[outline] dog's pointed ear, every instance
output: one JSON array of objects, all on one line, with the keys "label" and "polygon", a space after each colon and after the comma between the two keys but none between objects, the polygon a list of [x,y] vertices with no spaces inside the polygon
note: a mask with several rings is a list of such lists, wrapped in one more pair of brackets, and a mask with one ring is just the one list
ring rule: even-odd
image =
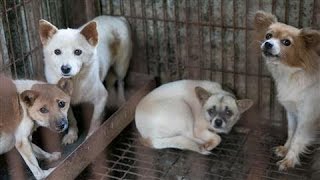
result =
[{"label": "dog's pointed ear", "polygon": [[80,33],[84,36],[89,43],[90,44],[93,46],[96,46],[98,42],[98,37],[97,26],[95,21],[93,21],[89,22],[85,27],[84,26]]},{"label": "dog's pointed ear", "polygon": [[264,31],[265,32],[270,25],[277,22],[277,18],[273,14],[262,11],[261,12],[260,10],[255,13],[254,21],[254,25],[256,30],[262,32],[260,31]]},{"label": "dog's pointed ear", "polygon": [[210,98],[211,95],[212,97],[212,94],[203,88],[198,86],[196,87],[195,88],[195,92],[197,97],[202,105]]},{"label": "dog's pointed ear", "polygon": [[299,34],[301,38],[302,38],[305,43],[306,48],[315,48],[320,45],[320,32],[317,30],[316,30],[309,28],[303,28],[302,30],[301,28],[300,34]]},{"label": "dog's pointed ear", "polygon": [[39,22],[39,31],[40,39],[43,45],[46,45],[48,42],[53,36],[53,35],[57,33],[58,29],[58,28],[53,25],[49,22],[43,19],[42,18]]},{"label": "dog's pointed ear", "polygon": [[71,79],[66,78],[62,78],[58,81],[57,86],[57,87],[63,91],[70,96],[72,95],[73,89],[73,83]]},{"label": "dog's pointed ear", "polygon": [[39,93],[35,91],[31,90],[27,90],[25,91],[20,94],[20,98],[26,105],[30,107],[31,106],[32,106],[39,95]]},{"label": "dog's pointed ear", "polygon": [[253,101],[254,100],[248,99],[240,99],[242,100],[237,100],[236,103],[238,107],[240,114],[244,113],[246,111],[254,104]]}]

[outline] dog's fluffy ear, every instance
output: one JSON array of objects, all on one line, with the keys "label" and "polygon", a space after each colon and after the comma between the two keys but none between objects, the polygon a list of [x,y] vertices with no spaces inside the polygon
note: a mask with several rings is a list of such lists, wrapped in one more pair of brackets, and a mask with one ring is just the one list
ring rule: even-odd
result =
[{"label": "dog's fluffy ear", "polygon": [[42,18],[39,22],[39,31],[40,39],[43,45],[46,45],[48,42],[58,30],[58,28],[53,25],[49,22],[43,19]]},{"label": "dog's fluffy ear", "polygon": [[248,110],[253,104],[253,100],[249,99],[240,99],[242,100],[237,100],[236,103],[238,107],[240,114],[241,114]]},{"label": "dog's fluffy ear", "polygon": [[39,95],[39,93],[35,91],[31,90],[27,90],[25,91],[20,94],[20,98],[26,105],[30,107],[31,106],[32,106]]},{"label": "dog's fluffy ear", "polygon": [[71,95],[73,91],[73,81],[72,83],[71,79],[66,78],[62,78],[58,81],[57,86],[57,87],[63,91],[70,96],[71,96]]},{"label": "dog's fluffy ear", "polygon": [[315,48],[320,45],[320,33],[319,31],[308,28],[303,28],[300,32],[299,36],[302,38],[305,43],[307,49],[308,48]]},{"label": "dog's fluffy ear", "polygon": [[277,17],[272,14],[262,11],[257,11],[255,14],[254,21],[254,25],[256,30],[260,32],[265,32],[270,25],[277,22]]},{"label": "dog's fluffy ear", "polygon": [[98,35],[96,22],[92,21],[90,22],[82,29],[80,33],[84,36],[89,43],[90,44],[93,46],[96,46],[98,42]]},{"label": "dog's fluffy ear", "polygon": [[202,105],[208,100],[211,95],[212,97],[212,94],[203,88],[198,86],[196,87],[195,88],[195,92],[197,97]]}]

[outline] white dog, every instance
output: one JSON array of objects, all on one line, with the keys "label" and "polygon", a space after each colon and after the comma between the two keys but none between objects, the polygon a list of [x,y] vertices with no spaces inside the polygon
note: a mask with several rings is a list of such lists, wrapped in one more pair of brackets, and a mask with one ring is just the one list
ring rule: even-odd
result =
[{"label": "white dog", "polygon": [[[75,86],[71,102],[73,105],[85,102],[93,103],[94,107],[94,111],[92,117],[88,136],[100,125],[102,113],[106,104],[108,93],[103,83],[108,73],[107,84],[111,89],[117,79],[118,81],[118,95],[120,99],[124,100],[124,87],[123,80],[127,72],[131,55],[132,47],[131,36],[128,23],[125,19],[121,17],[99,16],[78,29],[57,29],[55,26],[44,20],[40,20],[39,32],[43,48],[45,67],[45,74],[46,78],[49,83],[57,83],[60,77],[71,78]],[[74,116],[70,109],[69,114],[70,126],[68,132],[62,140],[64,144],[73,143],[78,137],[78,130]]]},{"label": "white dog", "polygon": [[202,154],[206,154],[220,143],[221,137],[215,133],[228,133],[239,119],[241,114],[252,106],[253,101],[248,99],[240,100],[236,100],[233,94],[224,91],[218,83],[207,81],[182,80],[163,85],[154,90],[141,100],[136,109],[135,120],[136,126],[142,137],[143,143],[148,146],[158,149],[167,148],[174,148],[192,150]]}]

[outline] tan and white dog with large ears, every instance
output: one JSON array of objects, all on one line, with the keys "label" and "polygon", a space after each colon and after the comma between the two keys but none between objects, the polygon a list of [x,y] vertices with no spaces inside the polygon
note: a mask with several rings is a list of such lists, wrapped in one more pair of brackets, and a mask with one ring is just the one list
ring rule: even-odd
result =
[{"label": "tan and white dog with large ears", "polygon": [[136,109],[135,118],[136,126],[142,137],[142,142],[146,145],[156,149],[171,148],[185,149],[205,154],[210,154],[210,150],[214,148],[220,143],[221,139],[217,133],[228,133],[239,119],[241,114],[253,105],[253,101],[248,99],[237,100],[234,95],[222,89],[218,83],[208,81],[183,80],[165,84],[152,91],[140,101]]},{"label": "tan and white dog with large ears", "polygon": [[37,81],[27,80],[17,80],[13,81],[10,79],[0,75],[0,154],[5,153],[15,147],[18,151],[32,172],[36,179],[42,179],[48,176],[54,169],[42,170],[39,166],[37,159],[46,159],[50,161],[54,161],[60,158],[61,154],[60,152],[54,152],[51,154],[43,150],[36,145],[32,143],[32,133],[38,126],[47,127],[56,132],[62,132],[67,129],[68,125],[67,115],[70,103],[70,97],[73,89],[71,80],[66,79],[62,79],[55,85]]},{"label": "tan and white dog with large ears", "polygon": [[[108,90],[112,90],[115,83],[117,80],[118,96],[120,100],[124,101],[124,84],[123,80],[127,72],[132,51],[132,46],[131,35],[129,25],[125,18],[121,17],[99,16],[84,25],[78,29],[59,29],[50,23],[44,20],[40,20],[39,32],[43,48],[45,67],[45,74],[46,78],[49,83],[57,83],[60,77],[71,78],[74,84],[74,90],[71,101],[73,105],[87,102],[93,104],[94,108],[89,131],[89,135],[100,125],[103,111],[107,101],[108,93],[102,82],[106,79]],[[67,133],[62,140],[64,144],[73,143],[78,137],[78,130],[76,121],[71,109],[69,113],[70,126]]]},{"label": "tan and white dog with large ears", "polygon": [[280,102],[285,108],[287,113],[288,127],[288,137],[286,143],[282,146],[275,147],[275,154],[282,158],[278,163],[280,171],[293,167],[299,163],[299,155],[307,150],[307,146],[314,140],[320,121],[320,110],[319,106],[320,102],[320,71],[319,67],[320,59],[317,53],[320,42],[320,33],[319,31],[306,28],[300,29],[278,22],[274,15],[259,10],[255,15],[254,22],[258,40],[261,44],[261,52],[264,60],[275,81],[277,89],[277,97]]}]

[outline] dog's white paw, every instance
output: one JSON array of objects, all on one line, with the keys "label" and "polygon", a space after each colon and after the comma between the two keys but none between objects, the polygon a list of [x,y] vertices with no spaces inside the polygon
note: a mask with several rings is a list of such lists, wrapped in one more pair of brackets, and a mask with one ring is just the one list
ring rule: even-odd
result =
[{"label": "dog's white paw", "polygon": [[59,159],[61,156],[61,152],[53,152],[48,159],[49,162],[55,161]]},{"label": "dog's white paw", "polygon": [[206,143],[202,145],[204,150],[210,151],[220,144],[221,140],[221,137],[217,135],[218,136],[214,136],[216,137],[210,140]]},{"label": "dog's white paw", "polygon": [[282,160],[277,162],[278,167],[279,165],[279,170],[281,171],[285,171],[289,169],[290,168],[296,167],[295,166],[297,163],[298,165],[298,159],[296,158],[289,158],[287,157]]},{"label": "dog's white paw", "polygon": [[208,155],[213,154],[211,152],[206,149],[205,149],[204,145],[200,145],[199,148],[199,153],[204,155]]},{"label": "dog's white paw", "polygon": [[62,144],[65,145],[74,143],[78,138],[78,137],[77,133],[71,132],[70,132],[64,136],[62,140]]},{"label": "dog's white paw", "polygon": [[51,172],[55,170],[55,168],[51,168],[47,170],[43,170],[35,174],[34,175],[37,180],[41,180],[46,178]]},{"label": "dog's white paw", "polygon": [[274,151],[275,155],[282,158],[285,157],[288,152],[288,148],[284,146],[278,146],[274,148]]}]

